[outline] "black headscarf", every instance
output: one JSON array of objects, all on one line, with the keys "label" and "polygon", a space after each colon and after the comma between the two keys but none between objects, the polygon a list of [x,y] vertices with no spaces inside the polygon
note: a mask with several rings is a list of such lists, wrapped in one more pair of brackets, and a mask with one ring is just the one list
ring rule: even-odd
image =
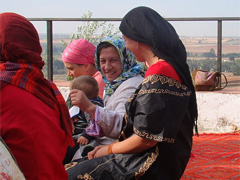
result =
[{"label": "black headscarf", "polygon": [[137,7],[128,12],[124,17],[120,25],[120,31],[127,37],[135,41],[143,43],[151,46],[152,51],[159,59],[163,59],[169,63],[175,70],[179,76],[183,84],[187,86],[192,92],[192,96],[189,105],[190,115],[195,125],[196,123],[198,114],[197,109],[196,96],[195,91],[189,69],[188,65],[186,62],[187,57],[185,48],[183,44],[175,30],[173,26],[155,11],[153,9],[146,7]]}]

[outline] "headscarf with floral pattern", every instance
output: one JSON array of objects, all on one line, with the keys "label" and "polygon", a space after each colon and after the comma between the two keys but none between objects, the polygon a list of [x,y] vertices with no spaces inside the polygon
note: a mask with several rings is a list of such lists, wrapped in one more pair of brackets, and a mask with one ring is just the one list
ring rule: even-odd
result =
[{"label": "headscarf with floral pattern", "polygon": [[[98,45],[95,51],[95,65],[98,70],[101,74],[103,78],[103,80],[106,84],[105,89],[105,95],[111,96],[114,92],[121,84],[123,82],[128,79],[140,74],[144,77],[145,71],[145,67],[143,63],[137,62],[136,58],[135,57],[130,51],[126,49],[125,42],[123,38],[116,36],[109,36],[105,38],[98,44]],[[103,42],[107,42],[113,45],[117,50],[119,54],[121,61],[122,74],[114,80],[111,82],[109,82],[102,72],[97,54],[98,49],[99,45]]]}]

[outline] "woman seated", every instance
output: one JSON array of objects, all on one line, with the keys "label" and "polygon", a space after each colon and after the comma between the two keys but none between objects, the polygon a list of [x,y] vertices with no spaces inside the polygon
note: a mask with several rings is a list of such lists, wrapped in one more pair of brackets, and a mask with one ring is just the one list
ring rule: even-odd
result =
[{"label": "woman seated", "polygon": [[66,180],[67,174],[62,163],[68,145],[73,145],[72,134],[72,126],[70,116],[65,102],[61,94],[54,83],[44,78],[42,69],[45,64],[41,56],[42,49],[39,39],[38,33],[33,25],[23,16],[13,13],[1,13],[0,16],[0,95],[0,135],[11,151],[26,179],[30,180],[45,179],[53,179]]},{"label": "woman seated", "polygon": [[[70,179],[87,179],[108,180],[121,179],[128,180],[132,179],[167,180],[172,179],[177,180],[181,178],[189,159],[192,146],[193,127],[197,118],[197,108],[195,92],[186,59],[186,51],[173,26],[152,9],[145,7],[139,7],[130,11],[123,19],[120,25],[120,29],[126,42],[126,46],[136,57],[139,61],[144,62],[149,66],[144,80],[126,104],[126,114],[122,126],[123,127],[119,141],[111,144],[112,145],[98,146],[92,151],[88,153],[88,159],[82,159],[67,170]],[[74,104],[80,104],[80,98],[72,97]],[[85,109],[89,111],[96,109],[93,105]],[[100,123],[105,124],[105,119]],[[114,124],[119,122],[111,121]]]},{"label": "woman seated", "polygon": [[[88,113],[92,118],[90,118],[94,120],[86,130],[89,135],[97,137],[97,142],[101,145],[106,145],[110,144],[118,138],[120,134],[121,130],[123,117],[126,111],[125,108],[125,104],[128,99],[135,91],[143,79],[144,73],[144,67],[145,67],[142,63],[138,63],[132,53],[126,49],[125,45],[125,41],[120,37],[108,37],[102,40],[99,44],[96,49],[95,58],[95,64],[97,68],[100,72],[106,85],[104,92],[103,103],[104,101],[104,108],[96,105],[91,102],[81,90],[73,89],[70,93],[72,104],[77,106],[83,111]],[[111,121],[117,122],[112,124]],[[91,109],[89,112],[89,108]]]}]

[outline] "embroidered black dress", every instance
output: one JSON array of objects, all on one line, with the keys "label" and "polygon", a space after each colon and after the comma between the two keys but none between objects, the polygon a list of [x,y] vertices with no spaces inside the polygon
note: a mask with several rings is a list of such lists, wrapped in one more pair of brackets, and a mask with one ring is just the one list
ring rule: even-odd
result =
[{"label": "embroidered black dress", "polygon": [[[145,79],[133,95],[126,104],[126,114],[123,125],[123,130],[119,139],[120,141],[131,136],[134,133],[141,137],[157,141],[158,142],[156,146],[138,154],[113,154],[87,161],[82,160],[77,164],[67,170],[70,179],[86,179],[109,180],[126,180],[135,179],[158,180],[176,180],[180,179],[185,169],[190,156],[192,144],[193,127],[196,123],[198,114],[197,109],[196,97],[190,74],[189,68],[186,62],[187,57],[186,50],[183,44],[172,25],[169,23],[155,11],[147,7],[137,7],[128,12],[122,20],[119,29],[129,42],[128,46],[129,50],[133,50],[136,56],[144,60],[151,65],[146,72]],[[148,49],[144,52],[137,47],[133,47],[133,43],[128,39],[142,43],[150,47],[153,54],[153,57]],[[154,61],[147,61],[144,57],[154,58]],[[165,62],[171,66],[168,68]],[[143,56],[145,52],[150,53]],[[145,47],[139,44],[140,47]]]},{"label": "embroidered black dress", "polygon": [[191,93],[186,87],[174,79],[160,75],[149,75],[143,82],[126,104],[127,113],[126,114],[122,133],[119,139],[120,141],[130,136],[134,133],[142,137],[158,141],[159,143],[154,147],[144,152],[137,154],[113,154],[91,160],[86,160],[82,159],[79,163],[68,169],[69,179],[94,179],[109,180],[146,179],[152,180],[153,179],[180,179],[183,173],[189,159],[192,145],[193,124],[189,117],[188,106]]}]

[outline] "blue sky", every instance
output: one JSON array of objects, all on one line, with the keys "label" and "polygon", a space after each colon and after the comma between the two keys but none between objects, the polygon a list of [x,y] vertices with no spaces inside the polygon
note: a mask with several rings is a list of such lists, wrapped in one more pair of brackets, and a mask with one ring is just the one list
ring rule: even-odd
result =
[{"label": "blue sky", "polygon": [[[175,17],[179,18],[186,17],[240,17],[240,0],[117,0],[119,1],[113,0],[0,0],[0,13],[5,12],[13,12],[18,13],[28,18],[81,18],[88,11],[92,12],[92,17],[101,18],[121,18],[131,9],[138,6],[148,6],[159,12],[163,17],[170,18]],[[179,34],[180,35],[196,35],[217,36],[217,22],[171,22],[174,26]],[[233,21],[229,22],[223,22],[223,36],[240,36],[240,21]],[[71,23],[67,22],[68,23],[54,23],[54,33],[73,33],[77,31],[78,22]],[[45,23],[33,22],[39,32],[43,34],[46,30]]]}]

